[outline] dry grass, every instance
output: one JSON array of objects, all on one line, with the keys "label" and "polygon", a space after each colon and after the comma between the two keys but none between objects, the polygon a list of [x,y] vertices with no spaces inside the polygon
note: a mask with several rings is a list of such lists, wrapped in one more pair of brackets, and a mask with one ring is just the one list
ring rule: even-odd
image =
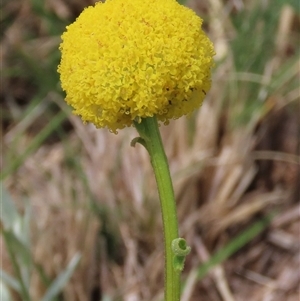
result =
[{"label": "dry grass", "polygon": [[[174,181],[181,234],[192,247],[183,275],[185,282],[182,301],[268,301],[299,301],[300,264],[299,255],[300,204],[299,189],[300,178],[299,163],[299,87],[289,88],[289,79],[299,77],[299,63],[287,68],[286,75],[271,92],[264,92],[284,62],[293,56],[295,51],[295,32],[299,34],[299,17],[290,6],[282,6],[280,20],[274,37],[276,50],[266,63],[262,74],[236,71],[230,42],[237,34],[231,21],[232,15],[239,14],[245,6],[251,10],[251,4],[240,1],[211,0],[204,6],[196,0],[189,4],[209,20],[207,29],[216,46],[217,54],[217,65],[214,72],[213,87],[201,109],[190,118],[182,118],[161,129]],[[75,116],[69,115],[62,127],[35,148],[17,168],[5,177],[4,186],[11,194],[20,212],[24,211],[26,198],[31,207],[31,249],[35,263],[41,265],[48,277],[53,278],[61,272],[76,252],[82,253],[82,260],[59,300],[82,301],[114,300],[135,301],[161,300],[163,292],[163,246],[162,224],[155,182],[146,151],[139,145],[130,148],[130,141],[138,135],[133,128],[123,130],[117,135],[84,124]],[[39,82],[40,71],[33,71],[40,62],[47,72],[47,66],[55,73],[56,66],[45,63],[59,42],[59,35],[49,29],[49,20],[32,8],[33,0],[4,2],[4,11],[9,16],[2,40],[3,73],[1,96],[3,101],[2,128],[3,155],[2,169],[6,168],[28,149],[41,129],[50,121],[57,109],[69,112],[57,88],[58,84],[54,77],[51,91],[42,83],[48,79],[44,74]],[[250,225],[275,210],[276,215],[268,229],[228,259],[210,270],[209,274],[199,282],[197,275],[198,266]],[[249,95],[245,85],[256,80],[261,83],[261,93],[266,93],[259,110],[254,110],[247,122],[235,124],[236,113],[245,109],[246,103],[238,100]],[[46,12],[50,12],[61,19],[72,18],[90,1],[73,1],[54,0],[45,2]],[[40,300],[46,289],[37,272],[33,269],[30,289],[32,300]],[[1,249],[3,270],[13,271],[3,243]],[[34,110],[22,113],[31,103],[35,103]]]}]

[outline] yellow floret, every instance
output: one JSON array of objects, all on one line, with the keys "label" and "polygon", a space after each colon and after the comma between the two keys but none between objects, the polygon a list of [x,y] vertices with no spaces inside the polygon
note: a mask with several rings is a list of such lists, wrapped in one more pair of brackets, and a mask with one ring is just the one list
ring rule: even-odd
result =
[{"label": "yellow floret", "polygon": [[104,3],[100,2],[84,10],[74,23],[68,26],[66,31],[62,36],[62,42],[60,46],[62,56],[58,71],[60,75],[62,88],[66,93],[66,100],[74,109],[75,114],[80,115],[83,121],[93,123],[98,127],[106,127],[114,132],[132,124],[135,120],[156,115],[158,120],[167,123],[169,119],[177,118],[190,113],[201,105],[206,93],[210,89],[214,50],[212,44],[201,28],[202,20],[191,10],[179,4],[174,0],[108,0]]}]

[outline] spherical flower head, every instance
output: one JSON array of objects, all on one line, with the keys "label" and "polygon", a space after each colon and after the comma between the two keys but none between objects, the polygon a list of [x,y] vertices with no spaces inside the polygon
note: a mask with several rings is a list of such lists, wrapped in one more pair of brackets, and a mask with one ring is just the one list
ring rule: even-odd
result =
[{"label": "spherical flower head", "polygon": [[214,52],[212,44],[201,28],[202,20],[191,10],[179,4],[174,0],[108,0],[104,3],[99,2],[94,6],[86,8],[72,25],[67,26],[67,30],[63,33],[60,48],[62,56],[58,71],[60,75],[62,88],[66,93],[66,102],[74,108],[74,113],[80,116],[84,122],[93,122],[98,128],[105,127],[114,132],[127,126],[132,125],[134,120],[139,122],[143,118],[155,116],[159,120],[167,124],[169,119],[175,119],[190,113],[201,105],[204,98],[211,85],[211,70]]}]

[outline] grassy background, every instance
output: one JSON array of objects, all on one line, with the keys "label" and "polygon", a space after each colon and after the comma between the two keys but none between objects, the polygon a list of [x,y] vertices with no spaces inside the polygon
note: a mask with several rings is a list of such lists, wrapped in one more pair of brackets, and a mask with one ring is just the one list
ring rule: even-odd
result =
[{"label": "grassy background", "polygon": [[[61,33],[92,0],[10,0],[1,3],[1,146],[1,263],[0,288],[2,300],[83,301],[136,301],[162,300],[163,288],[163,246],[162,225],[155,183],[146,152],[140,146],[130,147],[130,141],[138,135],[133,128],[124,129],[117,135],[84,124],[76,117],[72,115],[64,100],[56,70],[60,57],[58,49]],[[199,1],[183,1],[205,19],[204,28],[215,44],[217,54],[213,77],[213,85],[202,108],[190,118],[182,118],[161,129],[174,180],[181,234],[192,247],[183,275],[182,301],[299,300],[300,261],[299,256],[300,199],[299,194],[299,144],[300,130],[299,67],[300,11],[298,1],[261,1],[219,0]]]}]

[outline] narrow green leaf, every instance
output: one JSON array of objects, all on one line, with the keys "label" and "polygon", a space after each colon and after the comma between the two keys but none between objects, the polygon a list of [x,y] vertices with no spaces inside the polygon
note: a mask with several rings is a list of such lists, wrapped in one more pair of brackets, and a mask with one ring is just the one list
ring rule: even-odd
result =
[{"label": "narrow green leaf", "polygon": [[[13,289],[19,293],[21,292],[21,287],[18,281],[13,277],[4,271],[5,270],[0,269],[0,284],[3,283]],[[1,290],[0,288],[0,292],[2,292]]]},{"label": "narrow green leaf", "polygon": [[29,267],[29,262],[31,261],[31,257],[30,253],[28,249],[15,235],[12,231],[8,231],[1,229],[2,233],[11,261],[15,273],[17,278],[20,285],[20,295],[22,296],[22,300],[26,301],[30,301],[29,290],[29,286],[28,284],[30,280],[29,275],[30,270]]},{"label": "narrow green leaf", "polygon": [[60,111],[52,120],[48,125],[43,128],[40,132],[34,139],[27,149],[24,152],[21,156],[20,156],[9,166],[4,171],[1,175],[1,179],[3,179],[13,172],[15,172],[23,163],[27,158],[31,154],[38,149],[38,148],[52,132],[56,130],[59,126],[65,119],[66,118],[66,114],[64,111]]},{"label": "narrow green leaf", "polygon": [[1,182],[0,187],[2,197],[0,200],[0,206],[1,210],[0,219],[5,230],[13,232],[16,237],[25,245],[29,248],[30,246],[30,225],[31,209],[28,202],[25,207],[25,212],[23,216],[19,215],[19,214],[9,193],[3,186]]},{"label": "narrow green leaf", "polygon": [[78,253],[76,253],[73,257],[64,271],[55,279],[51,285],[47,290],[42,300],[43,301],[52,301],[61,291],[69,280],[77,266],[82,256]]},{"label": "narrow green leaf", "polygon": [[10,293],[8,289],[2,281],[0,281],[0,296],[2,301],[12,301],[12,299]]},{"label": "narrow green leaf", "polygon": [[1,195],[0,202],[0,206],[1,210],[0,219],[5,229],[12,229],[15,225],[15,224],[19,222],[21,218],[18,213],[13,201],[10,195],[7,190],[3,187],[3,183],[1,181],[0,186]]},{"label": "narrow green leaf", "polygon": [[244,246],[259,234],[268,226],[272,218],[270,217],[266,217],[248,228],[235,238],[229,243],[218,251],[205,263],[200,266],[198,270],[198,278],[201,279],[215,266],[221,263],[231,256],[240,249]]},{"label": "narrow green leaf", "polygon": [[32,264],[33,264],[31,255],[30,248],[11,231],[9,231],[3,230],[2,232],[5,239],[5,242],[7,247],[13,254],[13,259],[11,260],[15,260],[15,265],[19,266],[18,267],[18,273],[21,273],[17,276],[20,278],[19,281],[23,281],[25,287],[27,288],[29,287],[31,270],[32,268]]}]

